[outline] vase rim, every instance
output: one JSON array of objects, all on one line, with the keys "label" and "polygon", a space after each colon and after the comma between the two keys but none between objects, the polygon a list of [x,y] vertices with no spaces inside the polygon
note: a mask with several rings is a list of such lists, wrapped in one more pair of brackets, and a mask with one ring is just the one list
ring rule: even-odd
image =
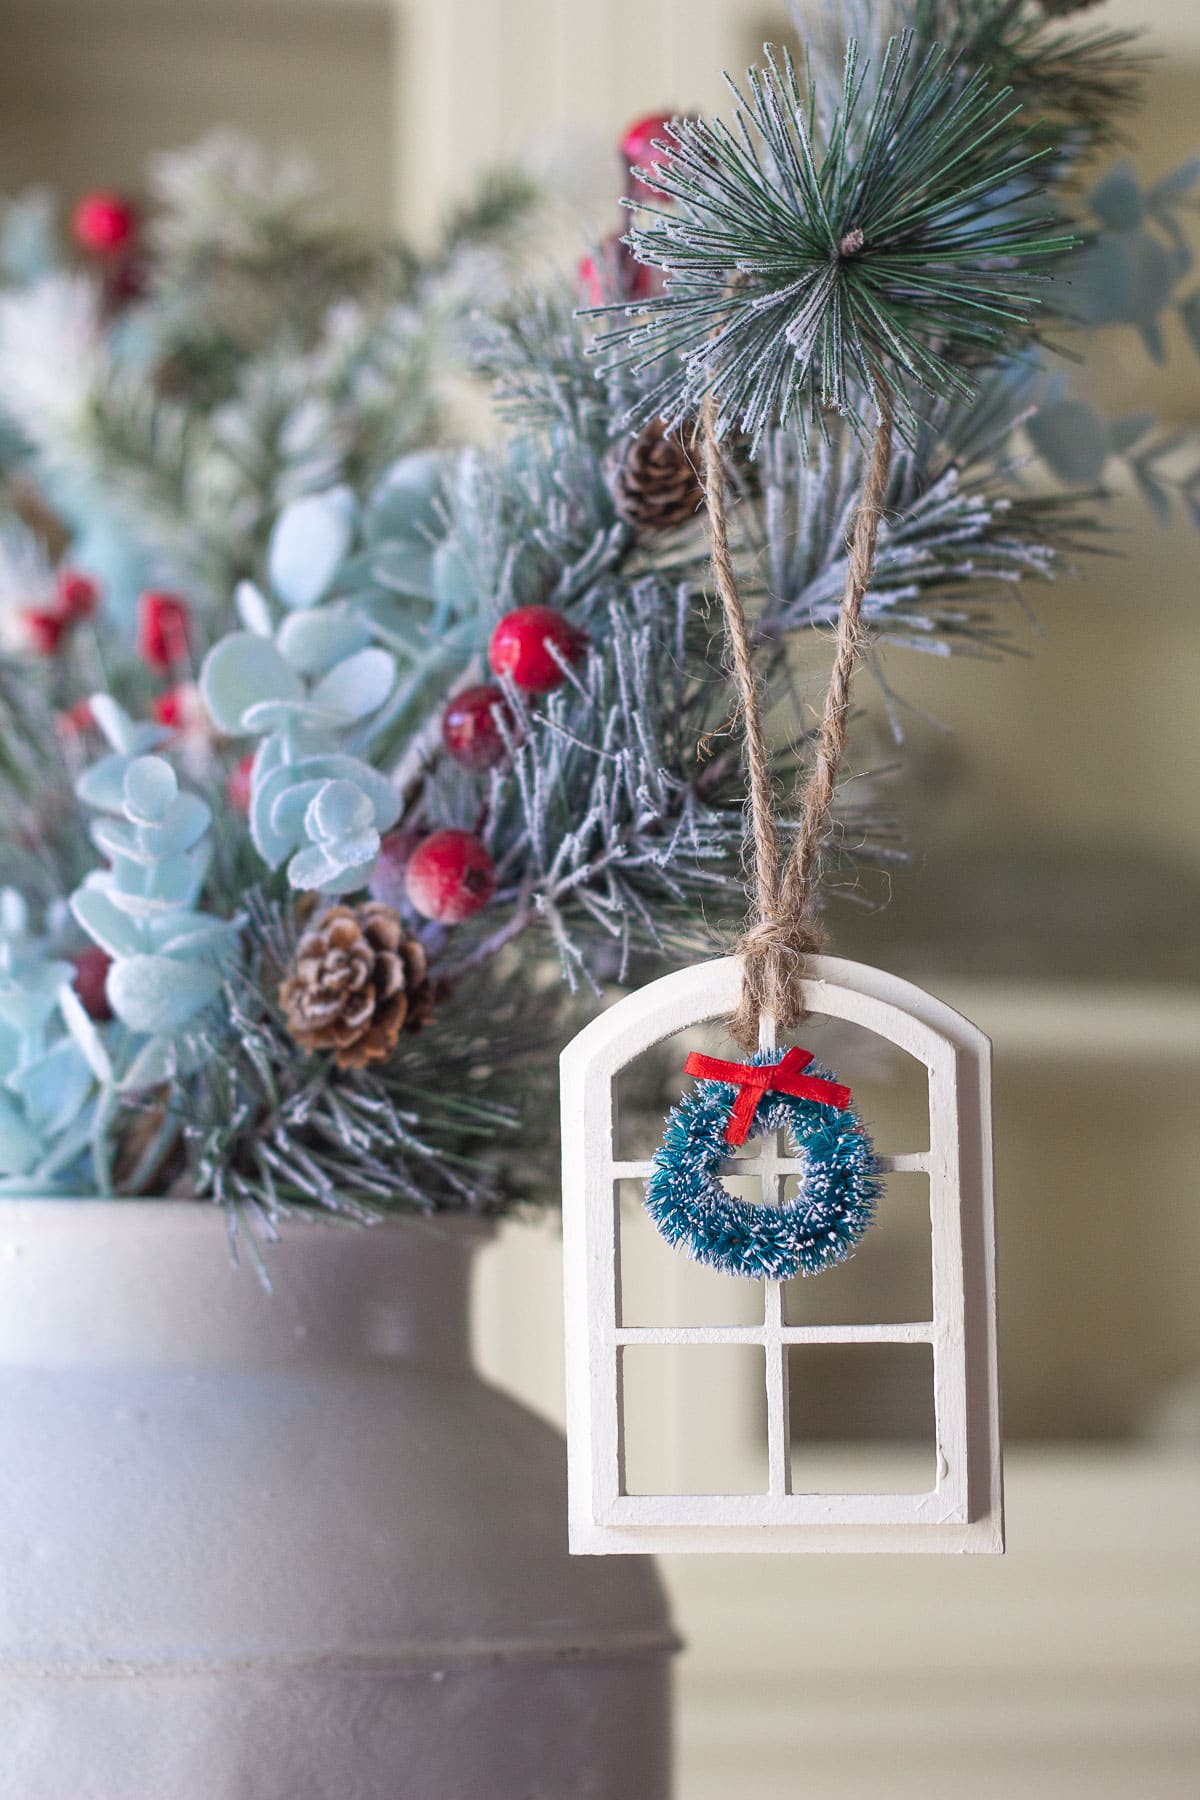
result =
[{"label": "vase rim", "polygon": [[[76,1196],[14,1195],[0,1196],[0,1230],[4,1221],[42,1217],[59,1222],[118,1218],[184,1223],[224,1214],[222,1203],[209,1199],[91,1195]],[[315,1209],[288,1213],[275,1223],[281,1236],[292,1229],[310,1226],[329,1227],[345,1233],[372,1232],[381,1227],[415,1226],[439,1235],[484,1241],[494,1235],[500,1221],[495,1216],[456,1210],[415,1211],[411,1210],[382,1211],[377,1217],[367,1220]]]}]

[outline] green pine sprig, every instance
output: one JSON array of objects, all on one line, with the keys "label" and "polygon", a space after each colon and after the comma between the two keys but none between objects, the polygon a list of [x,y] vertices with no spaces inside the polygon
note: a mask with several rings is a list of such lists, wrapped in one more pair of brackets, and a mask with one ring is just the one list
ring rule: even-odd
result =
[{"label": "green pine sprig", "polygon": [[677,120],[655,175],[656,188],[673,202],[627,238],[636,257],[665,271],[665,293],[644,303],[633,323],[609,332],[601,345],[612,364],[657,365],[660,373],[640,414],[661,413],[675,424],[695,416],[708,394],[716,398],[720,435],[741,430],[757,444],[772,424],[832,409],[857,420],[886,394],[904,436],[917,430],[920,398],[970,399],[975,371],[1029,336],[1041,281],[1032,265],[1068,250],[1074,241],[1035,201],[1041,152],[1032,147],[1015,98],[980,72],[965,79],[939,46],[914,56],[911,34],[891,41],[877,74],[860,68],[855,44],[847,48],[841,102],[824,129],[813,93],[802,91],[791,58],[767,50],[765,67],[750,71],[746,95],[734,85],[735,129],[718,120]]},{"label": "green pine sprig", "polygon": [[1070,0],[917,0],[913,18],[918,39],[941,44],[966,67],[990,69],[993,79],[1009,85],[1023,106],[1038,120],[1035,131],[1059,162],[1072,167],[1082,154],[1119,139],[1124,115],[1138,104],[1148,61],[1134,50],[1138,34],[1123,30],[1079,28],[1071,15],[1085,10],[1085,0],[1073,5]]}]

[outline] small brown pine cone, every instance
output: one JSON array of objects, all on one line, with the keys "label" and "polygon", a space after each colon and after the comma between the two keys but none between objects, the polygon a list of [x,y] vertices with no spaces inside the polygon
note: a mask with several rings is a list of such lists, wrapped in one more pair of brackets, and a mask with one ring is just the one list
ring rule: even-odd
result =
[{"label": "small brown pine cone", "polygon": [[638,433],[619,442],[609,455],[606,472],[616,511],[621,518],[641,535],[677,527],[693,519],[703,503],[703,489],[694,455],[677,432],[668,436],[662,419],[654,419]]},{"label": "small brown pine cone", "polygon": [[402,1028],[415,1029],[428,1022],[432,1012],[432,991],[424,949],[417,939],[407,936],[395,910],[374,900],[354,907],[338,904],[329,908],[304,931],[297,946],[294,966],[279,986],[279,999],[291,1034],[306,1051],[334,1049],[339,1068],[360,1068],[391,1055]]}]

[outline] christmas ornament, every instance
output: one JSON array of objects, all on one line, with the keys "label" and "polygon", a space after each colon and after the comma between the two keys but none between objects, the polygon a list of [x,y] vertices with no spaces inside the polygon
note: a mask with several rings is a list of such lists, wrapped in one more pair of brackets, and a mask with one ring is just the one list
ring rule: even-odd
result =
[{"label": "christmas ornament", "polygon": [[503,617],[494,629],[489,645],[489,664],[495,674],[508,676],[517,688],[527,693],[540,694],[556,688],[566,678],[566,665],[578,660],[583,648],[583,635],[559,612],[549,606],[529,605],[514,610]]},{"label": "christmas ornament", "polygon": [[507,754],[505,732],[501,730],[501,720],[511,741],[513,726],[511,712],[500,689],[488,683],[464,689],[449,700],[443,713],[442,734],[444,747],[452,759],[473,772],[482,773],[502,762]]},{"label": "christmas ornament", "polygon": [[176,595],[158,591],[148,591],[141,595],[138,603],[137,646],[138,654],[150,667],[163,672],[170,672],[188,661],[190,634],[189,612],[186,602]]},{"label": "christmas ornament", "polygon": [[131,247],[136,233],[137,215],[131,203],[115,192],[99,190],[85,195],[78,201],[72,214],[72,232],[77,244],[88,254],[101,258],[119,255]]},{"label": "christmas ornament", "polygon": [[414,850],[407,863],[405,883],[408,900],[420,915],[443,924],[460,923],[482,909],[492,898],[496,888],[496,871],[491,857],[475,835],[458,829],[445,829],[432,833]]},{"label": "christmas ornament", "polygon": [[642,536],[690,523],[703,508],[703,490],[692,454],[677,432],[668,434],[662,419],[655,419],[634,435],[616,445],[607,466],[609,484],[617,514]]},{"label": "christmas ornament", "polygon": [[340,1068],[361,1068],[391,1056],[402,1029],[416,1030],[432,1016],[432,999],[425,954],[419,941],[406,934],[397,913],[378,902],[370,901],[354,908],[339,904],[328,909],[298,940],[294,966],[279,986],[279,997],[291,1035],[309,1052],[333,1049]]}]

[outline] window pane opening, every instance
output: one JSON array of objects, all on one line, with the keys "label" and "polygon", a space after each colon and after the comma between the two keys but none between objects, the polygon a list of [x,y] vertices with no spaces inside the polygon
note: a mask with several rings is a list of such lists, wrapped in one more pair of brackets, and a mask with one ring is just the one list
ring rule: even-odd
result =
[{"label": "window pane opening", "polygon": [[765,1371],[763,1352],[756,1345],[677,1345],[627,1346],[620,1352],[624,1455],[624,1492],[631,1495],[666,1494],[694,1495],[747,1494],[767,1491]]},{"label": "window pane opening", "polygon": [[925,1343],[850,1343],[788,1346],[792,1484],[794,1493],[909,1493],[930,1491],[936,1484],[937,1450],[934,1405],[932,1345]]},{"label": "window pane opening", "polygon": [[[618,1183],[620,1222],[620,1288],[618,1322],[623,1326],[695,1326],[761,1324],[763,1320],[763,1292],[761,1284],[742,1280],[695,1262],[684,1251],[667,1243],[644,1210],[644,1183],[640,1180],[623,1180]],[[758,1183],[734,1178],[728,1181],[729,1191],[756,1198]]]},{"label": "window pane opening", "polygon": [[[816,1325],[920,1323],[932,1318],[931,1230],[928,1175],[908,1172],[884,1176],[874,1219],[849,1260],[812,1276],[798,1277],[786,1285],[783,1298],[785,1322],[790,1325]],[[785,1198],[795,1195],[801,1178],[790,1177],[784,1186]]]}]

